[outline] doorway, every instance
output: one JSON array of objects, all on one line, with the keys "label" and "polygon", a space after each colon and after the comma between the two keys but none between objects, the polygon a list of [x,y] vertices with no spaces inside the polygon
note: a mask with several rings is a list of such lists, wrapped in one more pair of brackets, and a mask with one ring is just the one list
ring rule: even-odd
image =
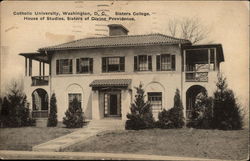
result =
[{"label": "doorway", "polygon": [[121,96],[120,92],[106,92],[104,95],[104,116],[107,117],[121,117],[121,101],[120,96]]}]

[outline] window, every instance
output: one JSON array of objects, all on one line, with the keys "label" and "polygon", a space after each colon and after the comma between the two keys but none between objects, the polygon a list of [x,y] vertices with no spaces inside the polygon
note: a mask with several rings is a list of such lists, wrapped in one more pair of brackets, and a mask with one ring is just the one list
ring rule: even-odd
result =
[{"label": "window", "polygon": [[76,67],[77,73],[93,73],[93,58],[79,58],[81,59],[76,59]]},{"label": "window", "polygon": [[148,102],[149,100],[152,106],[152,112],[157,112],[157,113],[162,110],[162,92],[148,92]]},{"label": "window", "polygon": [[72,74],[72,59],[58,59],[60,60],[56,60],[56,73],[59,74]]},{"label": "window", "polygon": [[175,69],[175,55],[165,54],[160,54],[162,55],[157,55],[156,57],[157,71],[174,71]]},{"label": "window", "polygon": [[125,70],[125,57],[103,57],[102,60],[102,72],[124,72]]},{"label": "window", "polygon": [[68,97],[69,106],[71,106],[74,99],[76,99],[78,103],[78,106],[81,107],[82,97],[83,96],[79,93],[70,93],[69,92]]},{"label": "window", "polygon": [[147,71],[152,70],[152,57],[147,55],[141,55],[137,56],[134,56],[134,70],[137,71]]}]

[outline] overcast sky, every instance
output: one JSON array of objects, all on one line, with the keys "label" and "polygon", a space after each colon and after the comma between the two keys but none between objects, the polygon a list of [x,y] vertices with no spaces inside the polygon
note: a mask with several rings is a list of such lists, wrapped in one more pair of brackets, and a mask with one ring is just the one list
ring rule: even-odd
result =
[{"label": "overcast sky", "polygon": [[[182,2],[123,2],[81,2],[9,2],[4,1],[1,5],[1,79],[1,88],[2,92],[10,80],[24,75],[24,58],[17,55],[22,52],[33,52],[42,47],[53,45],[84,37],[95,36],[97,27],[94,25],[97,23],[102,24],[115,23],[122,24],[130,30],[129,34],[146,34],[155,32],[167,34],[167,27],[168,20],[174,17],[178,19],[185,17],[198,17],[204,26],[208,27],[211,31],[207,41],[211,41],[214,43],[220,43],[223,45],[225,60],[220,69],[228,79],[229,87],[233,89],[242,104],[247,107],[249,101],[248,97],[249,81],[249,30],[248,26],[249,22],[249,13],[248,2],[223,2],[219,1],[205,2],[192,1]],[[115,11],[134,12],[149,12],[152,16],[136,16],[134,21],[113,21],[104,23],[95,21],[69,22],[69,21],[62,22],[58,21],[24,21],[22,16],[14,16],[12,12],[17,11],[87,11],[92,12],[98,9],[97,4],[109,4],[109,14],[113,15]]]}]

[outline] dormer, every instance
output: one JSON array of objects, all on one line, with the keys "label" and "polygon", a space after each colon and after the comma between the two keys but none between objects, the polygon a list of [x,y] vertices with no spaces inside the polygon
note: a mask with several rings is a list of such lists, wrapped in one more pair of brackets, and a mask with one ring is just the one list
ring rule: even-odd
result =
[{"label": "dormer", "polygon": [[117,36],[124,35],[128,35],[129,30],[122,25],[118,24],[110,24],[109,26],[108,24],[109,30],[109,36]]}]

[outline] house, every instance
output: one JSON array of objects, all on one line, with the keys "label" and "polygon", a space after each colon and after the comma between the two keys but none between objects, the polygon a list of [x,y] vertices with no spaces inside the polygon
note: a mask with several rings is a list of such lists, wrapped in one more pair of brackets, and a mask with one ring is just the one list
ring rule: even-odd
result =
[{"label": "house", "polygon": [[[58,110],[58,118],[61,122],[70,102],[76,97],[81,103],[81,106],[87,119],[102,119],[108,117],[126,119],[126,115],[130,110],[130,105],[134,98],[135,92],[134,87],[142,83],[147,97],[145,98],[151,102],[154,117],[157,118],[158,112],[165,108],[168,109],[173,106],[173,99],[177,88],[179,89],[184,108],[184,115],[187,121],[190,117],[190,112],[194,106],[195,98],[202,90],[206,90],[210,96],[215,89],[215,85],[220,67],[220,63],[224,61],[223,50],[221,44],[214,44],[192,45],[190,41],[176,38],[161,34],[135,35],[128,35],[129,30],[123,26],[118,24],[108,24],[109,32],[109,36],[103,37],[92,37],[69,42],[62,44],[38,49],[38,52],[30,53],[20,53],[25,59],[25,83],[24,88],[29,102],[31,102],[32,114],[34,118],[47,118],[49,110],[49,99],[53,92],[56,94]],[[36,61],[39,65],[39,76],[32,75],[32,64]],[[48,75],[46,75],[46,68],[47,66]]]}]

